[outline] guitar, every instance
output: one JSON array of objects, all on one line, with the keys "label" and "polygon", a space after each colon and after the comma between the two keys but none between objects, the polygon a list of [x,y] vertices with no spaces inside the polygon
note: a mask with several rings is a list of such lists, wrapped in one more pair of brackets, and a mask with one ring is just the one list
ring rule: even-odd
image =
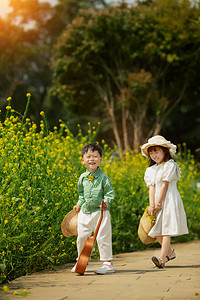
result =
[{"label": "guitar", "polygon": [[83,247],[77,262],[75,272],[81,275],[84,275],[91,253],[92,250],[94,245],[99,228],[103,217],[103,210],[104,198],[102,201],[101,215],[97,226],[94,234],[93,237],[88,237]]}]

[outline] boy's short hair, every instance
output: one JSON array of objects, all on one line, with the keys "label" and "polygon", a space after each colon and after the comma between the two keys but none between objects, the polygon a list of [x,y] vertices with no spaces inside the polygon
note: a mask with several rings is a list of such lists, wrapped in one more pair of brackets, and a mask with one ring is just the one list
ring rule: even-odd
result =
[{"label": "boy's short hair", "polygon": [[82,158],[86,152],[87,153],[90,148],[92,151],[92,152],[97,151],[99,152],[101,158],[102,156],[102,150],[100,146],[95,143],[92,143],[88,144],[82,148]]}]

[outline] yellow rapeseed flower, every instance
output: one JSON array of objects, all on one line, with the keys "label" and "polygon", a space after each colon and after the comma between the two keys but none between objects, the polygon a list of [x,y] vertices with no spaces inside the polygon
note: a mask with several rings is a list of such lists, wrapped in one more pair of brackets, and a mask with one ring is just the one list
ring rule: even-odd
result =
[{"label": "yellow rapeseed flower", "polygon": [[27,92],[26,97],[31,97],[31,95],[32,94],[28,93]]},{"label": "yellow rapeseed flower", "polygon": [[13,98],[9,97],[8,96],[7,101],[11,101],[12,99]]},{"label": "yellow rapeseed flower", "polygon": [[9,291],[9,287],[5,285],[4,287],[3,285],[3,290],[4,292],[8,292]]},{"label": "yellow rapeseed flower", "polygon": [[14,291],[13,294],[14,295],[19,295],[19,292],[18,291]]},{"label": "yellow rapeseed flower", "polygon": [[7,107],[6,105],[6,110],[10,110],[11,108],[12,107],[8,105]]}]

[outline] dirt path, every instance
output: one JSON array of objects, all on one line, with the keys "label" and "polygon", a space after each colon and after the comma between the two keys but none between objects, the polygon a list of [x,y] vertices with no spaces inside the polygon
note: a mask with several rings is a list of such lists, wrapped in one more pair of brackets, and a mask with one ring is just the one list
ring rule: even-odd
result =
[{"label": "dirt path", "polygon": [[53,271],[45,271],[21,277],[12,281],[11,283],[6,285],[11,289],[6,293],[0,292],[0,300],[22,299],[24,297],[12,295],[16,291],[21,292],[26,288],[29,294],[24,298],[27,300],[86,300],[110,300],[114,299],[141,300],[164,300],[171,299],[175,300],[192,299],[200,299],[200,240],[181,244],[174,245],[177,257],[176,259],[167,263],[165,269],[157,269],[152,263],[150,258],[159,253],[159,249],[154,249],[118,255],[114,256],[114,264],[116,269],[116,273],[108,275],[95,275],[93,271],[101,266],[101,262],[92,260],[88,266],[84,277],[70,272],[72,264],[67,264],[57,268]]}]

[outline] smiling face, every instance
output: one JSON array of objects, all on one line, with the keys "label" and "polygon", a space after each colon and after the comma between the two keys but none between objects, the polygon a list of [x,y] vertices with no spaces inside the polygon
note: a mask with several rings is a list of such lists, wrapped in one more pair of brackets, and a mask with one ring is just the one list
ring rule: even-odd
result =
[{"label": "smiling face", "polygon": [[97,150],[93,151],[89,148],[87,152],[85,153],[84,154],[82,159],[82,163],[86,165],[90,173],[91,173],[97,170],[97,169],[99,165],[102,161],[102,158]]},{"label": "smiling face", "polygon": [[156,162],[157,165],[158,163],[158,165],[162,163],[163,162],[165,157],[165,153],[161,147],[158,147],[154,146],[153,148],[152,146],[152,150],[150,147],[149,151],[149,155],[152,160]]}]

